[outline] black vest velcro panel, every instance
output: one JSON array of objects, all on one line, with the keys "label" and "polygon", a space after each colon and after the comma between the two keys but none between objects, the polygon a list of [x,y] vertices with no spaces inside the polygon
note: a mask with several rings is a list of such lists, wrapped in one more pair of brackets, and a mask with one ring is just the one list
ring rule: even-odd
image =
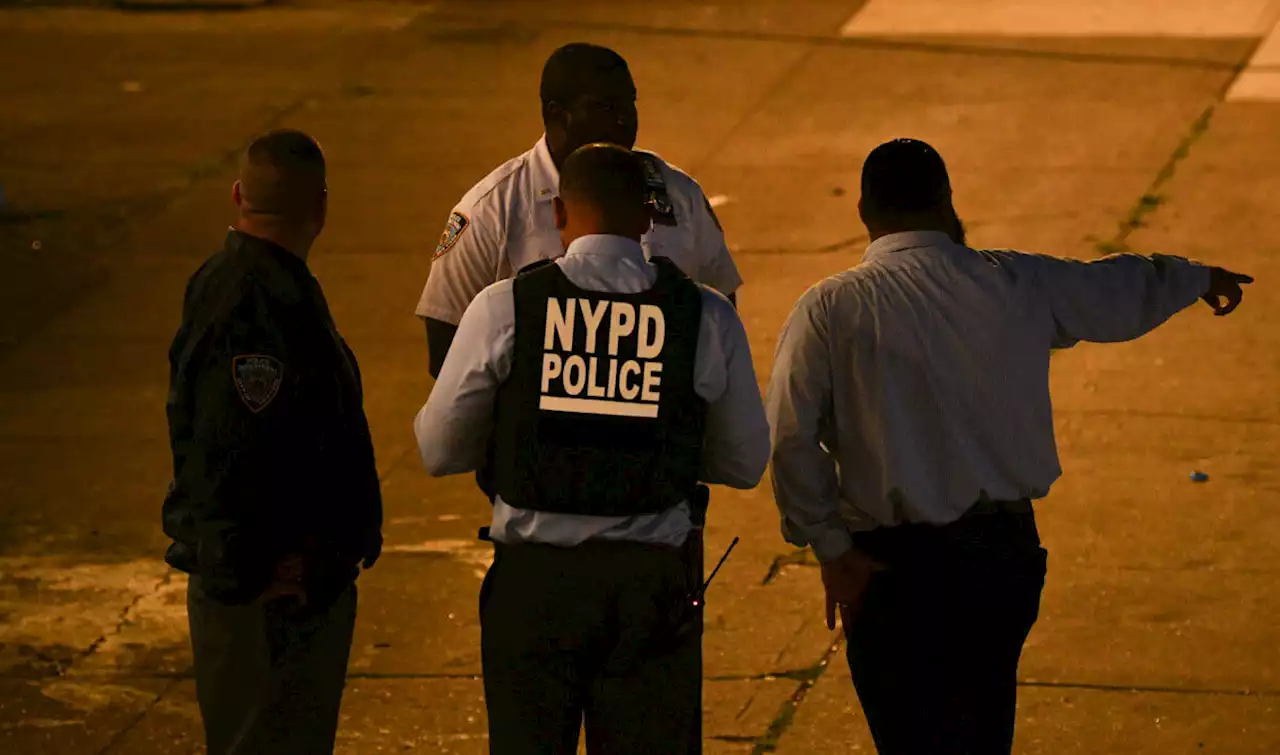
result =
[{"label": "black vest velcro panel", "polygon": [[688,498],[697,484],[707,404],[694,391],[694,371],[702,302],[700,289],[668,259],[653,258],[659,276],[654,287],[637,295],[587,291],[574,286],[555,263],[524,270],[514,278],[515,342],[511,374],[498,392],[492,454],[497,493],[511,506],[539,511],[606,516],[625,516],[660,512]]}]

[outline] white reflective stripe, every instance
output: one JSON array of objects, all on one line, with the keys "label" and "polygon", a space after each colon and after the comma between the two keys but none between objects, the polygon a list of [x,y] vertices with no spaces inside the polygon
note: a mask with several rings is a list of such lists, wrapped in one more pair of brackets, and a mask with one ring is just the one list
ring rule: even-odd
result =
[{"label": "white reflective stripe", "polygon": [[628,402],[546,396],[541,396],[539,405],[541,410],[585,414],[653,418],[658,417],[658,405],[653,403]]}]

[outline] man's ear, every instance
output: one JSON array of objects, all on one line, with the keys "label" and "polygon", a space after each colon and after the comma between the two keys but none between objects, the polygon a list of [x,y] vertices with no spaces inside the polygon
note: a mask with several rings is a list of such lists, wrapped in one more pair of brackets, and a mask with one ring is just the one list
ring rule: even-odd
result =
[{"label": "man's ear", "polygon": [[545,104],[543,108],[543,115],[544,125],[549,126],[555,126],[562,130],[566,130],[571,116],[568,110],[556,101],[552,101]]},{"label": "man's ear", "polygon": [[322,191],[317,199],[317,208],[318,224],[320,228],[323,228],[327,220],[328,202],[328,196],[327,189]]},{"label": "man's ear", "polygon": [[241,207],[243,200],[241,182],[238,180],[234,182],[232,189],[232,200],[236,207]]},{"label": "man's ear", "polygon": [[562,231],[568,226],[568,214],[566,206],[562,199],[558,196],[553,198],[553,206],[555,215],[556,227],[557,231]]}]

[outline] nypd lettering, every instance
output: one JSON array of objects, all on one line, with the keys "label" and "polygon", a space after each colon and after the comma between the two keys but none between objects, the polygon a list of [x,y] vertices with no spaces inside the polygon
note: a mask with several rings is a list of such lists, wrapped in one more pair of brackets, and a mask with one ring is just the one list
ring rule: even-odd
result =
[{"label": "nypd lettering", "polygon": [[542,360],[540,409],[548,411],[649,418],[657,418],[663,367],[661,357],[666,335],[666,322],[661,308],[654,305],[579,298],[548,298]]}]

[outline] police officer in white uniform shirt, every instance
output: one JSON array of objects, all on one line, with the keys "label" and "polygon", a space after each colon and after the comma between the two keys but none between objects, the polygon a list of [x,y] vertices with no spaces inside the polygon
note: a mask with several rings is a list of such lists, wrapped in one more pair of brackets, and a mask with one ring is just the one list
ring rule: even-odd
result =
[{"label": "police officer in white uniform shirt", "polygon": [[1017,665],[1024,642],[1036,618],[1047,565],[1030,502],[1044,496],[1061,473],[1056,451],[1049,391],[1050,351],[1083,341],[1118,342],[1138,338],[1202,297],[1221,315],[1236,308],[1249,277],[1170,256],[1116,255],[1089,262],[1007,251],[979,251],[966,247],[943,160],[928,144],[904,138],[879,146],[864,163],[860,212],[872,240],[860,264],[814,285],[796,304],[780,337],[766,403],[773,434],[772,479],[787,541],[812,547],[822,566],[829,627],[839,606],[853,680],[880,755],[992,755],[1011,752],[1015,718]]},{"label": "police officer in white uniform shirt", "polygon": [[745,331],[735,309],[723,295],[688,279],[669,259],[646,256],[639,239],[649,226],[644,175],[638,155],[612,144],[582,146],[564,162],[554,210],[567,253],[482,290],[462,316],[455,345],[414,425],[424,466],[434,477],[490,468],[495,558],[481,589],[482,663],[493,754],[575,753],[584,716],[588,753],[700,753],[701,687],[701,611],[688,611],[696,589],[683,548],[695,534],[690,504],[702,482],[747,489],[757,486],[769,459],[768,430]]},{"label": "police officer in white uniform shirt", "polygon": [[[633,149],[638,129],[635,85],[625,60],[611,49],[577,42],[558,49],[548,58],[541,77],[541,97],[545,134],[531,150],[503,164],[467,192],[450,215],[434,254],[429,276],[415,313],[426,321],[432,376],[438,375],[460,319],[468,304],[483,288],[538,260],[556,258],[563,254],[552,205],[563,160],[577,148],[592,142],[609,142]],[[724,239],[718,220],[697,182],[653,153],[639,151],[646,174],[646,190],[654,224],[641,240],[647,256],[667,256],[697,282],[713,287],[732,299],[742,282]]]}]

